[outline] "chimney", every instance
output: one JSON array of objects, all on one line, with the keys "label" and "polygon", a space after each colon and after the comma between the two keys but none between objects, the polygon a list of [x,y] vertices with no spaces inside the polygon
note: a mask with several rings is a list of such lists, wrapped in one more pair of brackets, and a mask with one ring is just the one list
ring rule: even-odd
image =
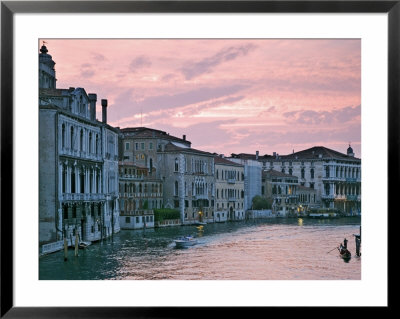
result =
[{"label": "chimney", "polygon": [[102,110],[102,121],[103,123],[107,123],[107,103],[108,105],[107,99],[103,99],[101,100]]},{"label": "chimney", "polygon": [[88,94],[89,101],[90,105],[90,118],[93,122],[96,118],[96,107],[97,95],[95,94],[89,93],[91,94]]},{"label": "chimney", "polygon": [[259,156],[259,151],[256,151],[256,160],[258,160]]},{"label": "chimney", "polygon": [[183,140],[187,141],[186,140],[186,135],[183,135]]}]

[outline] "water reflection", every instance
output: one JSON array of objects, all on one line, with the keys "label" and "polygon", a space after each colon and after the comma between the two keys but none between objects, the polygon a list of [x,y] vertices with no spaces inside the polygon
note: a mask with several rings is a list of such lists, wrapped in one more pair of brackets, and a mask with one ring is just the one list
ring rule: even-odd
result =
[{"label": "water reflection", "polygon": [[[121,279],[130,280],[153,279],[159,280],[166,279],[180,280],[185,279],[207,279],[269,280],[298,279],[302,280],[315,279],[361,279],[361,258],[351,258],[344,267],[338,251],[327,253],[346,237],[348,238],[359,229],[360,218],[325,220],[296,219],[281,219],[209,224],[200,229],[194,226],[185,226],[140,230],[122,231],[110,239],[90,246],[84,250],[80,250],[78,258],[73,257],[73,251],[69,251],[69,260],[64,263],[62,251],[39,259],[39,279]],[[179,236],[190,235],[196,235],[199,239],[197,244],[183,250],[175,249],[174,239]],[[348,248],[351,252],[355,252],[355,241],[349,241]]]}]

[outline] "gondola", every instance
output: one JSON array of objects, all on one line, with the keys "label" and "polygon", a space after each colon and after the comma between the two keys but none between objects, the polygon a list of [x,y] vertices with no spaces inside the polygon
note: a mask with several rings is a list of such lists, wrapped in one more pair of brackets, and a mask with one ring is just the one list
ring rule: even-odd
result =
[{"label": "gondola", "polygon": [[351,258],[351,254],[349,250],[343,247],[339,247],[337,248],[339,251],[340,257],[345,260],[349,260]]}]

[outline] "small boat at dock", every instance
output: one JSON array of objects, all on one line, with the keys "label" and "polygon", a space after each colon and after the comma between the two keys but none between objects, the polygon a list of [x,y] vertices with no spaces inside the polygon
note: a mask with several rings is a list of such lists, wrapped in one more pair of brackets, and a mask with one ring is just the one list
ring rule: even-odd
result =
[{"label": "small boat at dock", "polygon": [[84,249],[88,247],[90,244],[91,246],[91,242],[88,242],[82,241],[78,244],[78,248],[80,249]]},{"label": "small boat at dock", "polygon": [[174,240],[176,248],[184,248],[192,246],[196,244],[197,243],[197,239],[192,236],[182,236],[184,237],[180,237]]}]

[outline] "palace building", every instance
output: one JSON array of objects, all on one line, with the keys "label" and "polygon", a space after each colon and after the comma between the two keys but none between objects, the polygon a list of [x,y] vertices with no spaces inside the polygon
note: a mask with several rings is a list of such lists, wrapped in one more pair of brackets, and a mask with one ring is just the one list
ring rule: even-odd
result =
[{"label": "palace building", "polygon": [[163,189],[162,194],[163,198],[162,202],[163,208],[173,208],[180,210],[181,223],[208,222],[213,221],[214,215],[215,184],[214,177],[214,155],[209,153],[191,148],[191,142],[187,141],[185,134],[181,139],[162,131],[144,127],[120,128],[120,158],[122,162],[130,162],[147,169],[149,176],[162,181]]},{"label": "palace building", "polygon": [[[256,160],[261,163],[263,170],[273,170],[298,177],[298,184],[315,190],[315,201],[310,202],[311,206],[315,207],[336,209],[347,215],[356,215],[361,213],[361,159],[356,157],[350,144],[345,154],[322,146],[317,146],[287,155],[280,155],[274,152],[273,155],[243,154],[234,155],[239,158],[250,160]],[[310,194],[310,200],[314,198],[314,194]],[[301,197],[305,200],[305,195]]]},{"label": "palace building", "polygon": [[82,241],[95,241],[110,236],[119,230],[118,177],[118,130],[107,124],[107,100],[101,100],[102,108],[102,122],[96,120],[96,110],[97,94],[86,94],[85,89],[79,87],[64,89],[57,88],[55,75],[54,62],[45,45],[40,48],[39,61],[39,245],[60,242],[65,237],[71,242],[77,233]]}]

